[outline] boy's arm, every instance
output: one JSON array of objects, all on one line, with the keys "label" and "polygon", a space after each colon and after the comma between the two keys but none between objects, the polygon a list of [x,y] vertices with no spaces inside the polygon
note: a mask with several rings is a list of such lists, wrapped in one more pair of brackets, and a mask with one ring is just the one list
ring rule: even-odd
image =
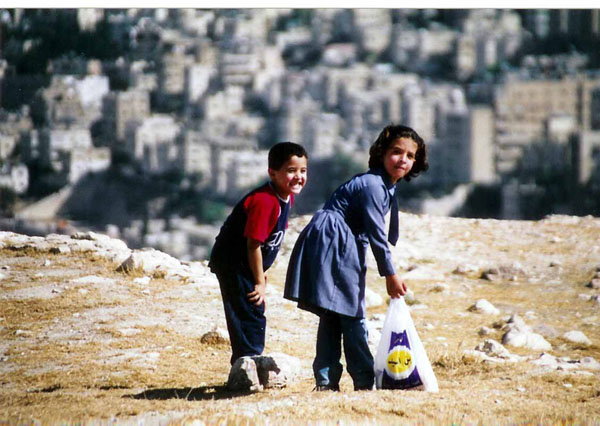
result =
[{"label": "boy's arm", "polygon": [[262,264],[263,263],[261,248],[261,242],[252,238],[247,238],[247,245],[248,263],[254,279],[255,286],[253,291],[247,294],[248,299],[257,306],[263,303],[265,300],[266,282]]}]

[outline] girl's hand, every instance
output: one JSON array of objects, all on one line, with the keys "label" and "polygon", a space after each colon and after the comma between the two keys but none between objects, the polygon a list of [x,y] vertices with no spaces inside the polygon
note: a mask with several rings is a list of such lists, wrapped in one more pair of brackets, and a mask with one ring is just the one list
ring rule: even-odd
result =
[{"label": "girl's hand", "polygon": [[393,274],[395,275],[386,276],[386,286],[388,294],[391,298],[399,298],[407,293],[407,288],[405,283],[399,278],[397,274]]}]

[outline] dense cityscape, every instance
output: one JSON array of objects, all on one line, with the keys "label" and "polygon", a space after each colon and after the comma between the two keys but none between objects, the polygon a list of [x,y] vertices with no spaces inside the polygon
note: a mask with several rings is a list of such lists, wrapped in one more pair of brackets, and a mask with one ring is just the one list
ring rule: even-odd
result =
[{"label": "dense cityscape", "polygon": [[313,213],[342,181],[366,168],[370,143],[387,123],[400,123],[413,127],[427,142],[431,169],[417,180],[398,185],[402,209],[440,215],[510,219],[538,219],[549,214],[600,215],[600,10],[520,9],[81,9],[5,9],[0,11],[0,229],[32,233],[63,232],[74,226],[88,227],[125,240],[131,247],[152,246],[184,259],[204,259],[226,213],[243,193],[266,179],[266,153],[273,143],[288,140],[303,144],[309,153],[309,182],[293,208],[296,214]]}]

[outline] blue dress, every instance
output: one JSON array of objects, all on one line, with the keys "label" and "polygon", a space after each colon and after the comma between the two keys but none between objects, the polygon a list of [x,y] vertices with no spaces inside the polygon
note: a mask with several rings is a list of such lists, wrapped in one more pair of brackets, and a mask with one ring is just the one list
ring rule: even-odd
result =
[{"label": "blue dress", "polygon": [[364,318],[365,312],[366,252],[370,243],[381,276],[393,275],[395,271],[391,261],[391,255],[387,242],[385,227],[385,216],[389,210],[395,193],[395,185],[391,183],[387,174],[381,169],[374,169],[362,174],[356,175],[337,189],[322,209],[316,212],[312,219],[299,235],[289,260],[284,292],[284,298],[298,302],[298,307],[319,314],[325,310],[352,317]]}]

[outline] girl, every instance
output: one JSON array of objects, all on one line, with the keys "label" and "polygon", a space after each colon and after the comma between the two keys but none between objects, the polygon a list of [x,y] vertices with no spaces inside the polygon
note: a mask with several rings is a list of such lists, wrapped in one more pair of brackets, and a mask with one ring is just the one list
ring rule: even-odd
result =
[{"label": "girl", "polygon": [[400,179],[409,180],[428,168],[426,146],[421,137],[408,126],[390,125],[384,128],[370,149],[369,171],[355,176],[337,189],[321,210],[317,211],[310,222],[300,234],[290,257],[283,297],[298,302],[299,308],[311,311],[320,317],[317,335],[316,354],[313,366],[317,390],[338,390],[342,371],[341,359],[342,336],[348,371],[352,378],[355,390],[372,389],[374,382],[373,358],[368,346],[365,310],[366,250],[370,242],[380,276],[385,276],[387,291],[391,298],[398,298],[406,293],[406,285],[394,271],[384,229],[385,215],[391,208],[389,241],[395,245],[398,235],[398,217],[394,186]]}]

